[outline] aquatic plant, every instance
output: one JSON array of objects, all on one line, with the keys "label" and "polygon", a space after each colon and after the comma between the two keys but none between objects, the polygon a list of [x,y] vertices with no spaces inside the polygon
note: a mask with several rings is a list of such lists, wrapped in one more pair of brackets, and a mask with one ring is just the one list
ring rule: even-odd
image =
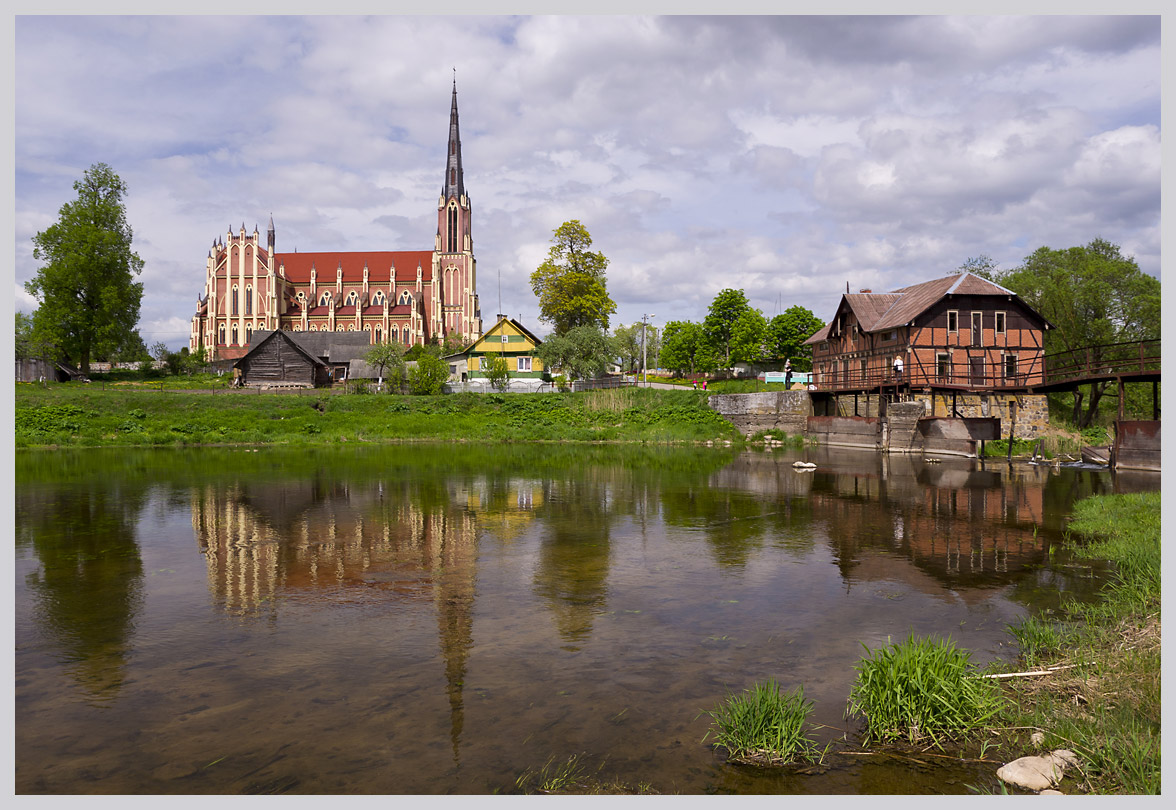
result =
[{"label": "aquatic plant", "polygon": [[886,741],[905,738],[912,743],[927,737],[937,743],[941,737],[961,736],[981,728],[999,709],[999,687],[991,680],[980,679],[967,651],[957,649],[950,639],[917,638],[912,634],[904,641],[871,651],[864,644],[867,654],[855,668],[858,673],[849,698],[850,713],[862,714],[867,724],[866,737]]},{"label": "aquatic plant", "polygon": [[712,726],[703,737],[703,743],[713,733],[716,746],[726,748],[730,760],[751,764],[775,765],[801,761],[819,761],[823,756],[823,749],[805,735],[804,724],[813,707],[812,701],[805,701],[801,685],[791,692],[783,692],[774,678],[759,683],[739,694],[731,694],[713,710],[705,712],[712,720]]}]

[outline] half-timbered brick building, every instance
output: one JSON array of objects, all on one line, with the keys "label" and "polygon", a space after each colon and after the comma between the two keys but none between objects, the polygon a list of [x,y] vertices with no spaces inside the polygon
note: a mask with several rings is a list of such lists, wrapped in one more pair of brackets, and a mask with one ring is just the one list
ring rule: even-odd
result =
[{"label": "half-timbered brick building", "polygon": [[[868,390],[896,384],[908,388],[957,388],[961,390],[1024,389],[1041,383],[1044,333],[1050,326],[1046,320],[1010,290],[974,274],[962,272],[885,293],[867,291],[843,295],[832,320],[805,342],[813,347],[813,382],[818,390]],[[896,373],[896,359],[901,359],[902,375]]]}]

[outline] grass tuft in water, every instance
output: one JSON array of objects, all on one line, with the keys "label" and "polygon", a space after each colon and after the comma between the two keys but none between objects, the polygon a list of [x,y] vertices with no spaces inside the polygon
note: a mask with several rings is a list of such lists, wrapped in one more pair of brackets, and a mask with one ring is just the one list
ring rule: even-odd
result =
[{"label": "grass tuft in water", "polygon": [[867,738],[888,741],[904,738],[913,743],[926,738],[936,743],[944,737],[961,737],[980,729],[999,709],[999,688],[993,681],[980,679],[967,651],[957,649],[952,641],[917,638],[913,634],[904,641],[872,651],[866,648],[867,654],[855,668],[858,674],[849,697],[850,712],[865,716]]},{"label": "grass tuft in water", "polygon": [[712,726],[703,739],[703,743],[713,733],[715,744],[727,749],[729,760],[750,764],[777,765],[801,761],[812,762],[822,760],[824,751],[805,735],[804,724],[813,707],[812,702],[804,699],[803,688],[799,686],[791,692],[783,692],[774,679],[759,683],[739,694],[732,694],[714,710],[704,713],[712,718]]}]

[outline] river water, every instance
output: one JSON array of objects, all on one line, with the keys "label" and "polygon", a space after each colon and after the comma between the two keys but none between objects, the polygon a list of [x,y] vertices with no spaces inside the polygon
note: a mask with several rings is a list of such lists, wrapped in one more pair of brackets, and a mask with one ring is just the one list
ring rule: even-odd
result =
[{"label": "river water", "polygon": [[[832,755],[822,768],[766,770],[733,765],[703,740],[711,710],[728,694],[770,677],[813,700],[817,739],[852,750],[860,728],[843,711],[863,644],[873,648],[912,633],[948,636],[981,664],[1017,655],[1005,626],[1028,613],[1057,608],[1063,595],[1093,599],[1101,571],[1071,559],[1062,528],[1076,497],[1159,488],[1159,476],[946,459],[939,463],[828,448],[738,453],[724,448],[407,445],[365,449],[215,449],[17,453],[15,464],[15,782],[17,793],[511,793],[519,776],[576,755],[601,779],[664,793],[959,793],[992,780],[993,764],[919,764],[893,758]],[[798,458],[817,463],[815,472],[796,472]]]}]

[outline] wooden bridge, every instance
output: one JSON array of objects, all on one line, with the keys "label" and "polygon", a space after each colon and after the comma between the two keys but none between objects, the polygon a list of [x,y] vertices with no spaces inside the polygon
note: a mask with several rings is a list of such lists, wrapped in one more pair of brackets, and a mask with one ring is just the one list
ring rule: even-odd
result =
[{"label": "wooden bridge", "polygon": [[1014,367],[976,357],[970,358],[967,366],[947,363],[928,367],[921,362],[911,362],[900,380],[890,370],[853,371],[846,366],[812,386],[812,390],[834,394],[874,393],[895,394],[913,390],[934,390],[959,393],[1043,393],[1074,390],[1079,386],[1092,383],[1114,381],[1120,386],[1120,411],[1122,411],[1122,386],[1127,383],[1150,382],[1157,388],[1161,375],[1161,340],[1151,340],[1098,345],[1038,356]]}]

